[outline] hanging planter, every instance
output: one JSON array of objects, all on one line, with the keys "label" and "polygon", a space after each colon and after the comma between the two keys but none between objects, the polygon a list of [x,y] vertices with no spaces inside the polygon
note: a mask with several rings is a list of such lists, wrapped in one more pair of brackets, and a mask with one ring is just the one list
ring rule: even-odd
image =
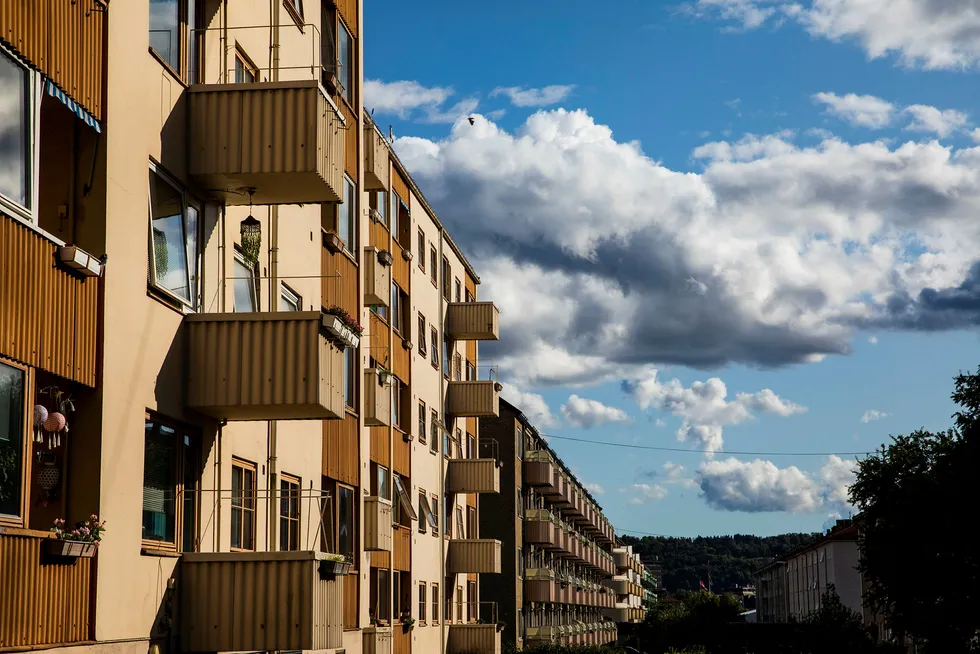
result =
[{"label": "hanging planter", "polygon": [[343,242],[337,234],[332,232],[324,232],[322,238],[322,243],[325,248],[332,253],[338,253],[342,251],[343,247]]},{"label": "hanging planter", "polygon": [[325,559],[320,561],[319,572],[321,578],[326,578],[346,575],[350,572],[352,565],[352,561],[340,554],[327,554]]},{"label": "hanging planter", "polygon": [[68,541],[50,538],[44,540],[44,544],[45,552],[50,556],[66,558],[89,558],[93,557],[97,548],[96,544],[92,542]]},{"label": "hanging planter", "polygon": [[406,261],[411,262],[413,259],[413,252],[409,249],[403,249],[402,252],[402,258]]},{"label": "hanging planter", "polygon": [[384,266],[391,266],[393,263],[393,257],[390,251],[386,250],[381,250],[377,255],[379,263]]},{"label": "hanging planter", "polygon": [[74,245],[69,244],[58,248],[58,259],[63,266],[72,270],[85,277],[101,277],[103,269],[103,261],[89,254],[80,248]]},{"label": "hanging planter", "polygon": [[379,384],[385,387],[392,386],[394,381],[393,375],[391,371],[385,368],[378,367],[378,372]]},{"label": "hanging planter", "polygon": [[345,346],[353,348],[358,347],[363,329],[357,321],[345,310],[338,306],[332,306],[323,313],[322,325],[324,329]]},{"label": "hanging planter", "polygon": [[411,341],[409,340],[403,339],[402,341],[402,345],[403,349],[408,350],[410,350],[409,351],[413,349],[413,345]]}]

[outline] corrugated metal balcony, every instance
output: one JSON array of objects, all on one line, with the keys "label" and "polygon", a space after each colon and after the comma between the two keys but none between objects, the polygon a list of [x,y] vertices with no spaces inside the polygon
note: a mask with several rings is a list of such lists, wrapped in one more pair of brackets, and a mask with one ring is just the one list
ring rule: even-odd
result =
[{"label": "corrugated metal balcony", "polygon": [[501,541],[493,539],[450,539],[449,544],[447,571],[450,574],[475,573],[500,573],[502,569],[501,558]]},{"label": "corrugated metal balcony", "polygon": [[391,295],[391,266],[382,264],[379,258],[379,250],[372,246],[364,247],[364,256],[363,260],[365,267],[364,300],[365,306],[382,307],[388,307]]},{"label": "corrugated metal balcony", "polygon": [[179,592],[181,624],[179,630],[183,652],[334,649],[343,646],[343,577],[326,574],[327,554],[302,550],[297,552],[262,552],[186,553],[182,555]]},{"label": "corrugated metal balcony", "polygon": [[255,189],[250,199],[255,204],[297,204],[338,202],[342,200],[345,135],[343,120],[316,80],[194,85],[188,88],[189,116],[189,173],[201,187],[231,205],[248,205],[250,198],[245,189]]},{"label": "corrugated metal balcony", "polygon": [[555,524],[551,511],[532,509],[525,512],[524,527],[524,543],[533,544],[549,549],[559,548],[560,540],[557,536],[561,529]]},{"label": "corrugated metal balcony", "polygon": [[445,334],[448,339],[455,340],[499,340],[499,309],[491,302],[453,302],[446,305]]},{"label": "corrugated metal balcony", "polygon": [[391,627],[372,626],[363,628],[363,654],[392,654],[392,631]]},{"label": "corrugated metal balcony", "polygon": [[451,493],[500,493],[500,469],[496,459],[486,458],[484,459],[452,459],[448,462],[446,490]]},{"label": "corrugated metal balcony", "polygon": [[630,558],[631,558],[626,550],[613,550],[612,554],[613,556],[613,560],[617,568],[622,569],[630,568]]},{"label": "corrugated metal balcony", "polygon": [[447,414],[457,417],[499,417],[499,385],[494,381],[450,381],[448,385],[446,407]]},{"label": "corrugated metal balcony", "polygon": [[525,571],[524,584],[524,601],[537,602],[549,602],[553,603],[558,601],[559,594],[554,571],[546,568],[529,568]]},{"label": "corrugated metal balcony", "polygon": [[501,635],[496,629],[496,624],[455,624],[450,624],[447,646],[447,654],[501,654]]},{"label": "corrugated metal balcony", "polygon": [[393,542],[392,515],[392,501],[376,496],[369,496],[364,499],[365,524],[365,549],[377,551],[391,551]]},{"label": "corrugated metal balcony", "polygon": [[557,640],[560,636],[559,626],[539,626],[537,627],[527,627],[525,633],[525,640],[536,642],[546,641],[549,642]]},{"label": "corrugated metal balcony", "polygon": [[372,368],[364,370],[364,407],[365,415],[364,420],[366,426],[389,426],[391,422],[392,402],[392,388],[386,384],[382,380],[378,369]]},{"label": "corrugated metal balcony", "polygon": [[555,469],[551,454],[545,450],[530,450],[525,453],[523,468],[524,482],[525,486],[535,486],[538,492],[545,495],[557,494]]},{"label": "corrugated metal balcony", "polygon": [[189,314],[184,318],[187,334],[187,406],[216,419],[239,420],[274,420],[340,418],[344,417],[344,353],[328,340],[320,312],[272,312],[254,313]]},{"label": "corrugated metal balcony", "polygon": [[364,135],[365,163],[365,190],[372,191],[387,191],[390,184],[390,170],[388,148],[382,135],[369,121],[365,120]]}]

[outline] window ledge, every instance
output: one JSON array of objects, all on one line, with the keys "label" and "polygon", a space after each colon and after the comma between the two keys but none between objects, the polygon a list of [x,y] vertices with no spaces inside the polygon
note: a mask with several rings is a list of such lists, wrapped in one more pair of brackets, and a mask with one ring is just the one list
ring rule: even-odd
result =
[{"label": "window ledge", "polygon": [[178,300],[159,290],[148,282],[147,287],[147,296],[168,308],[182,315],[193,312],[189,308]]},{"label": "window ledge", "polygon": [[185,88],[187,89],[188,85],[183,79],[179,73],[173,69],[171,65],[151,46],[148,49],[149,53],[169,74],[175,81]]},{"label": "window ledge", "polygon": [[161,549],[149,547],[142,547],[140,552],[141,556],[168,558],[180,558],[182,554],[179,552],[173,550]]}]

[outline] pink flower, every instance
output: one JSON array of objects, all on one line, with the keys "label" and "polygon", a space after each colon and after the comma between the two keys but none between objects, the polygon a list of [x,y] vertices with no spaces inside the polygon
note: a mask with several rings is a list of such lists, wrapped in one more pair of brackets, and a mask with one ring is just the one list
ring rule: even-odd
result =
[{"label": "pink flower", "polygon": [[89,519],[94,522],[98,522],[98,518],[97,514],[93,514],[95,513],[91,514]]}]

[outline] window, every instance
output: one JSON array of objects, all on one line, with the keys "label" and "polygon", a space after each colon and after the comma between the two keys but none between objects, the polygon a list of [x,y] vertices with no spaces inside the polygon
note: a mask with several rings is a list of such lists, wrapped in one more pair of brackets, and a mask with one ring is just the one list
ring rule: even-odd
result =
[{"label": "window", "polygon": [[422,271],[425,271],[426,264],[425,251],[425,235],[423,229],[418,229],[418,252],[419,266]]},{"label": "window", "polygon": [[253,464],[233,459],[232,469],[231,528],[231,549],[246,550],[254,550],[256,527],[255,522],[256,500],[256,470]]},{"label": "window", "polygon": [[516,497],[518,517],[522,520],[524,517],[524,506],[522,492],[522,490],[519,486],[516,490]]},{"label": "window", "polygon": [[430,245],[430,279],[433,285],[437,287],[438,263],[438,256],[434,245]]},{"label": "window", "polygon": [[335,206],[337,212],[336,231],[346,250],[357,259],[357,231],[358,227],[356,199],[356,188],[353,182],[345,175],[344,180],[344,192],[343,201]]},{"label": "window", "polygon": [[443,619],[447,624],[452,622],[453,618],[453,594],[452,587],[447,585],[444,597],[444,610]]},{"label": "window", "polygon": [[282,284],[281,291],[280,311],[302,311],[302,297],[295,293],[291,288],[284,284]]},{"label": "window", "polygon": [[355,520],[355,497],[353,488],[338,484],[337,500],[338,504],[337,517],[338,522],[337,535],[337,553],[353,558],[355,553],[355,541],[357,526]]},{"label": "window", "polygon": [[351,347],[346,347],[344,365],[345,382],[344,391],[345,405],[350,408],[356,409],[357,403],[357,376],[359,371],[357,350]]},{"label": "window", "polygon": [[453,377],[455,381],[462,381],[462,361],[460,353],[457,352],[453,354]]},{"label": "window", "polygon": [[401,203],[400,198],[392,192],[390,200],[390,212],[392,228],[390,230],[393,237],[397,240],[397,231],[399,216],[399,207]]},{"label": "window", "polygon": [[[181,77],[194,70],[196,63],[196,44],[201,38],[201,33],[195,31],[197,26],[196,19],[198,11],[196,0],[150,0],[149,19],[149,44],[159,57],[164,60],[171,69]],[[188,81],[193,81],[189,75]]]},{"label": "window", "polygon": [[247,263],[244,256],[236,247],[234,258],[234,311],[240,313],[259,311],[258,284],[258,265]]},{"label": "window", "polygon": [[371,568],[370,573],[369,604],[369,609],[371,616],[376,618],[386,624],[390,624],[391,617],[390,608],[391,589],[389,571],[383,568]]},{"label": "window", "polygon": [[0,477],[0,515],[21,516],[22,498],[22,478],[24,474],[24,465],[23,458],[25,427],[25,393],[26,373],[23,369],[0,362],[0,461],[2,465]]},{"label": "window", "polygon": [[453,301],[457,303],[461,302],[461,282],[459,278],[456,278],[454,285],[454,299]]},{"label": "window", "polygon": [[462,432],[460,428],[457,428],[455,432],[454,442],[455,448],[455,458],[460,459],[464,459],[464,453],[463,451],[464,445],[462,437]]},{"label": "window", "polygon": [[424,623],[426,619],[427,598],[426,591],[426,582],[419,582],[418,587],[418,621]]},{"label": "window", "polygon": [[438,523],[439,509],[439,498],[434,493],[430,498],[430,511],[432,515],[432,528],[431,532],[434,537],[439,535]]},{"label": "window", "polygon": [[342,86],[341,95],[348,103],[352,102],[353,74],[353,38],[347,30],[345,26],[341,23],[337,32],[338,36],[338,78]]},{"label": "window", "polygon": [[299,544],[300,524],[300,492],[301,484],[298,478],[283,474],[280,479],[280,521],[279,550],[284,551],[297,551],[301,548]]},{"label": "window", "polygon": [[476,437],[470,433],[466,433],[466,458],[470,459],[477,458],[476,445]]},{"label": "window", "polygon": [[[393,596],[392,610],[393,609],[392,615],[394,620],[400,619],[402,615],[402,599],[401,595],[402,585],[402,573],[396,569],[392,574],[394,591]],[[405,606],[406,611],[410,610],[410,606]]]},{"label": "window", "polygon": [[418,513],[420,517],[418,526],[419,532],[424,533],[427,531],[427,525],[430,521],[431,510],[428,505],[427,495],[424,489],[420,488],[418,491]]},{"label": "window", "polygon": [[0,169],[3,173],[0,177],[0,207],[10,207],[30,219],[35,210],[38,166],[35,161],[35,146],[40,87],[40,78],[35,72],[22,65],[0,46],[0,104],[3,108],[4,118],[0,128]]},{"label": "window", "polygon": [[467,289],[465,293],[466,301],[467,302],[475,302],[476,300],[474,295],[468,290]]},{"label": "window", "polygon": [[397,332],[401,333],[403,328],[403,310],[402,297],[403,293],[397,285],[393,283],[391,287],[391,327]]},{"label": "window", "polygon": [[381,306],[373,306],[369,309],[381,318],[386,321],[388,320],[388,311],[387,307]]},{"label": "window", "polygon": [[149,172],[150,220],[152,252],[150,258],[150,280],[153,285],[193,307],[197,305],[199,222],[200,206],[152,165]]},{"label": "window", "polygon": [[456,506],[456,524],[457,538],[462,539],[466,538],[466,533],[464,529],[464,524],[463,511],[462,507]]},{"label": "window", "polygon": [[446,537],[451,537],[452,533],[452,506],[449,494],[445,494],[443,497],[443,532]]},{"label": "window", "polygon": [[183,552],[196,550],[199,462],[198,438],[175,424],[155,416],[148,416],[145,421],[144,441],[142,531],[142,539],[158,547],[178,549]]},{"label": "window", "polygon": [[426,441],[426,406],[423,401],[419,401],[418,408],[418,436],[419,442],[424,444]]},{"label": "window", "polygon": [[449,342],[443,337],[442,346],[442,367],[444,376],[446,379],[450,379],[451,368],[449,350]]},{"label": "window", "polygon": [[476,511],[475,507],[467,506],[467,527],[466,531],[469,539],[475,539],[479,538],[479,533],[477,523]]},{"label": "window", "polygon": [[458,586],[456,590],[456,618],[457,622],[462,622],[464,618],[463,617],[463,608],[464,604],[463,599],[463,586]]},{"label": "window", "polygon": [[444,429],[443,432],[443,454],[448,457],[451,457],[453,449],[452,446],[452,440],[451,435],[448,429]]},{"label": "window", "polygon": [[431,587],[432,621],[437,624],[439,621],[439,611],[440,607],[439,600],[439,583],[432,582]]},{"label": "window", "polygon": [[429,438],[430,450],[433,453],[437,453],[438,449],[438,439],[439,423],[438,414],[435,409],[430,409],[430,434]]},{"label": "window", "polygon": [[521,580],[524,576],[524,563],[523,559],[522,548],[518,547],[516,554],[517,577]]},{"label": "window", "polygon": [[235,56],[235,83],[241,84],[244,83],[253,83],[257,81],[258,75],[258,69],[240,47],[236,47]]},{"label": "window", "polygon": [[419,352],[423,357],[427,355],[426,336],[426,320],[423,314],[419,313],[418,316],[418,329],[417,336],[419,340],[418,347]]},{"label": "window", "polygon": [[523,427],[518,424],[515,435],[516,436],[515,445],[515,452],[518,459],[523,459],[524,437]]},{"label": "window", "polygon": [[371,464],[371,491],[373,495],[386,499],[391,499],[390,478],[390,473],[388,468],[373,462]]},{"label": "window", "polygon": [[288,6],[295,11],[296,14],[301,17],[303,16],[303,7],[302,0],[286,0]]},{"label": "window", "polygon": [[402,410],[403,406],[410,406],[408,402],[410,398],[409,387],[402,382],[397,378],[393,378],[392,395],[392,425],[399,430],[405,430],[406,425],[403,421]]},{"label": "window", "polygon": [[375,191],[371,193],[370,198],[371,207],[377,211],[381,223],[387,226],[389,225],[389,207],[387,197],[387,193],[384,191]]},{"label": "window", "polygon": [[451,267],[447,258],[443,256],[442,267],[442,291],[444,299],[448,302],[451,298],[451,282],[452,278]]},{"label": "window", "polygon": [[397,499],[393,506],[394,522],[403,526],[411,527],[411,520],[417,520],[418,516],[412,506],[409,494],[406,489],[408,483],[401,476],[396,474],[393,478]]},{"label": "window", "polygon": [[478,618],[478,609],[477,586],[475,581],[467,581],[467,606],[468,620],[471,622],[475,622]]},{"label": "window", "polygon": [[437,329],[433,325],[430,332],[431,360],[432,367],[438,370],[439,366],[439,338]]}]

